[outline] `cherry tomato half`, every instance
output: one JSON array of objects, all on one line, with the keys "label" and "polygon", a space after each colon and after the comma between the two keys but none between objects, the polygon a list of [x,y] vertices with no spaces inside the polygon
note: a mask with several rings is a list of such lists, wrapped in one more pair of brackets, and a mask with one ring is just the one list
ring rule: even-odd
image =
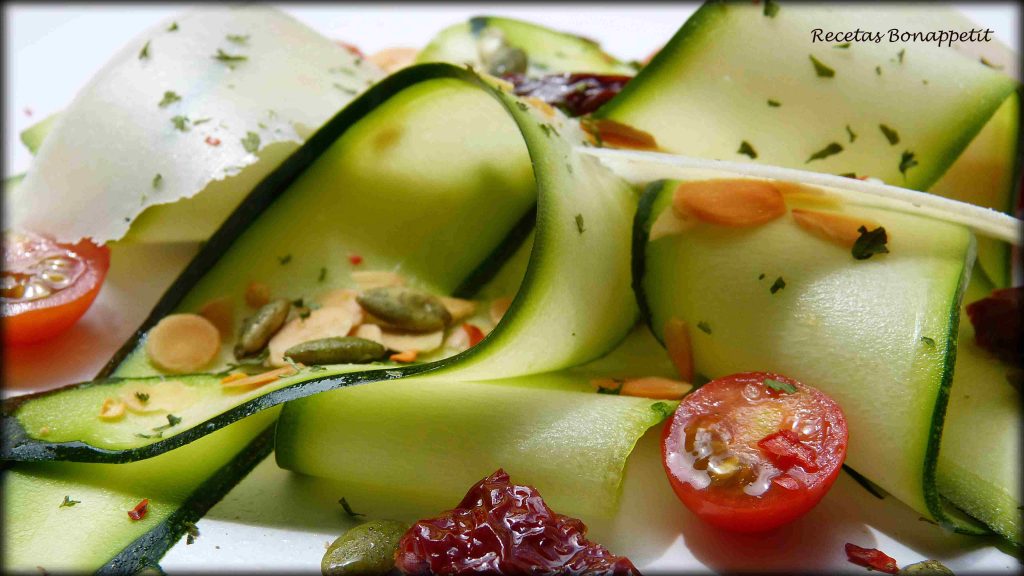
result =
[{"label": "cherry tomato half", "polygon": [[69,328],[86,312],[98,293],[109,267],[109,248],[99,247],[87,240],[74,245],[59,244],[41,236],[25,232],[4,231],[2,276],[0,280],[0,302],[3,318],[3,338],[5,345],[33,343],[50,338]]},{"label": "cherry tomato half", "polygon": [[672,487],[684,505],[705,521],[730,531],[755,532],[769,530],[795,520],[817,504],[835,481],[845,458],[848,436],[846,421],[838,405],[824,393],[782,376],[770,373],[753,372],[732,375],[709,382],[683,399],[664,431],[662,440],[663,462]]}]

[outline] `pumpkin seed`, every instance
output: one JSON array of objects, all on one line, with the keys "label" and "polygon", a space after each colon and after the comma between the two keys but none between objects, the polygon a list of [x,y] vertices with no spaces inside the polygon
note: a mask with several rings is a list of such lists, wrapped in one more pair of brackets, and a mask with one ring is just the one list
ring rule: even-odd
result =
[{"label": "pumpkin seed", "polygon": [[332,543],[323,557],[321,565],[322,574],[326,576],[344,576],[352,574],[383,576],[394,568],[394,555],[400,540],[408,528],[407,524],[391,520],[376,520],[363,523],[349,530]]},{"label": "pumpkin seed", "polygon": [[946,575],[953,576],[954,572],[936,560],[927,560],[915,563],[906,566],[899,571],[899,576],[909,575],[926,576],[944,576]]},{"label": "pumpkin seed", "polygon": [[384,357],[386,350],[382,344],[364,338],[348,336],[325,338],[309,341],[290,347],[284,352],[284,356],[298,362],[308,365],[358,363],[365,363],[380,359]]},{"label": "pumpkin seed", "polygon": [[244,319],[240,332],[240,336],[234,350],[236,358],[243,358],[256,355],[264,349],[271,338],[282,326],[286,320],[292,304],[286,299],[276,299],[260,307],[254,315]]},{"label": "pumpkin seed", "polygon": [[373,288],[357,296],[357,302],[367,311],[386,322],[391,326],[403,330],[415,332],[431,332],[444,329],[453,319],[439,298],[428,293],[401,286]]}]

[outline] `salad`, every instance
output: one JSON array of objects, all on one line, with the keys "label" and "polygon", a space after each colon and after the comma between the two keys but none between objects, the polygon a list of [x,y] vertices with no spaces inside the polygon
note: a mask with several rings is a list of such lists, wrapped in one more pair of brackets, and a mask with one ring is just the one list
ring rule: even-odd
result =
[{"label": "salad", "polygon": [[[1020,551],[1020,335],[1018,117],[1017,55],[1007,50],[901,41],[810,43],[808,29],[970,29],[977,27],[952,8],[823,6],[766,2],[708,2],[643,62],[620,59],[592,40],[521,19],[482,15],[449,25],[424,45],[366,53],[345,38],[329,38],[267,5],[188,9],[144,31],[125,46],[60,110],[20,135],[34,156],[28,171],[5,181],[4,354],[18,361],[54,349],[107,287],[126,295],[163,292],[94,378],[49,389],[7,392],[3,403],[4,565],[17,572],[118,572],[261,567],[259,559],[287,558],[322,574],[635,573],[685,569],[947,573],[1016,566]],[[150,277],[145,266],[178,250],[178,265],[166,279]],[[219,522],[217,510],[256,510],[254,522]],[[222,544],[249,561],[217,563]]]}]

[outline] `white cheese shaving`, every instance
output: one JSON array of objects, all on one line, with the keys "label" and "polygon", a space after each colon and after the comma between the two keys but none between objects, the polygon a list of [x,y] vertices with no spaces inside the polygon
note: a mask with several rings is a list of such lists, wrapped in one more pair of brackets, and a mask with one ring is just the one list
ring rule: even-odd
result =
[{"label": "white cheese shaving", "polygon": [[[382,75],[376,67],[278,10],[263,6],[197,8],[149,29],[128,44],[96,74],[65,111],[44,142],[20,187],[9,198],[9,224],[71,242],[87,236],[100,243],[124,238],[132,222],[149,207],[150,211],[131,232],[132,241],[203,240],[219,225],[247,192],[295,147]],[[182,202],[210,189],[194,202]]]}]

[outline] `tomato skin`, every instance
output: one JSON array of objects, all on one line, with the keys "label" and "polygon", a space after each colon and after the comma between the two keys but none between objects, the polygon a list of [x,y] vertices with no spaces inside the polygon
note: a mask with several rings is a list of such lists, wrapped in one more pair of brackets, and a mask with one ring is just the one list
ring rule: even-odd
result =
[{"label": "tomato skin", "polygon": [[74,245],[58,245],[76,254],[85,264],[85,271],[72,285],[51,295],[38,300],[19,302],[6,302],[2,303],[3,319],[3,345],[19,345],[35,343],[51,338],[70,328],[89,308],[97,296],[109,269],[110,253],[109,248],[95,245],[90,241],[84,240]]},{"label": "tomato skin", "polygon": [[[824,393],[777,374],[752,372],[732,375],[709,382],[685,398],[663,430],[662,439],[663,464],[672,488],[684,505],[704,521],[723,529],[736,532],[760,532],[774,529],[795,520],[810,510],[823,498],[838,476],[845,456],[848,437],[846,422],[838,405]],[[782,459],[785,469],[771,481],[767,490],[761,496],[752,496],[735,487],[727,488],[712,483],[704,488],[697,488],[679,477],[693,472],[680,469],[686,464],[681,457],[684,449],[680,441],[686,427],[704,417],[716,418],[729,424],[733,408],[748,408],[743,402],[741,392],[748,386],[758,386],[764,401],[771,402],[778,398],[791,402],[799,402],[800,407],[809,409],[820,418],[822,432],[800,448],[814,447],[815,465],[799,466],[800,459]],[[765,441],[778,440],[780,430],[771,430],[754,440],[747,453],[758,455],[758,465],[772,465],[780,461],[767,451]],[[767,388],[764,384],[766,378],[796,386],[797,391],[788,399],[786,393]],[[734,430],[744,429],[737,423],[733,423]]]}]

